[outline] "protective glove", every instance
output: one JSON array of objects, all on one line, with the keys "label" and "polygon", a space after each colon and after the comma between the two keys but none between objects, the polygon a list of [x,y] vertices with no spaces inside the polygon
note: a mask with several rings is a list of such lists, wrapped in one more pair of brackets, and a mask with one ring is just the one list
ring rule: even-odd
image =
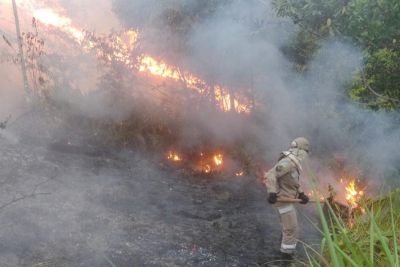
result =
[{"label": "protective glove", "polygon": [[277,201],[277,194],[275,193],[269,193],[268,202],[271,204],[275,204]]},{"label": "protective glove", "polygon": [[300,194],[299,192],[298,199],[299,199],[303,200],[299,203],[303,204],[307,204],[309,202],[309,198],[308,196],[303,193],[305,192],[301,192]]}]

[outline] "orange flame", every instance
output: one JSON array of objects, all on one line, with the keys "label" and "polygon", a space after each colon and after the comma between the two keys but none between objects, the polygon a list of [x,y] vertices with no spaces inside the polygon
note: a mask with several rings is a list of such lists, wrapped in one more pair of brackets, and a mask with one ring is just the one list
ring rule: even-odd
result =
[{"label": "orange flame", "polygon": [[353,180],[349,182],[349,184],[345,187],[346,193],[346,200],[350,206],[350,207],[355,208],[356,208],[359,206],[359,202],[361,198],[364,194],[364,191],[362,190],[357,189],[356,181],[353,178]]},{"label": "orange flame", "polygon": [[221,170],[223,166],[223,154],[221,153],[213,153],[211,154],[200,152],[199,155],[200,156],[194,166],[194,170],[202,173],[206,173],[206,174]]},{"label": "orange flame", "polygon": [[[139,59],[138,68],[140,72],[146,72],[154,76],[171,79],[175,81],[180,81],[184,82],[187,87],[196,91],[201,94],[205,94],[205,89],[209,87],[206,82],[197,77],[189,72],[183,71],[176,67],[169,65],[163,61],[157,60],[149,55],[142,55]],[[236,98],[231,98],[231,94],[229,93],[229,89],[218,85],[214,86],[214,91],[215,99],[218,104],[219,108],[224,111],[230,111],[233,107],[236,112],[241,113],[249,113],[250,109],[248,105],[240,102]],[[231,103],[233,99],[233,106]]]},{"label": "orange flame", "polygon": [[158,76],[165,78],[170,78],[175,80],[179,80],[180,79],[180,75],[178,71],[170,66],[168,66],[165,62],[161,61],[160,62],[155,59],[152,57],[147,55],[143,55],[139,60],[139,70],[140,72],[144,72],[146,71],[153,75]]},{"label": "orange flame", "polygon": [[205,86],[205,82],[201,80],[195,76],[187,72],[182,71],[181,72],[179,68],[169,65],[163,61],[156,60],[154,57],[147,55],[143,55],[138,58],[138,68],[139,72],[146,72],[154,76],[157,76],[163,78],[167,78],[171,79],[175,81],[183,81],[187,87],[196,91],[201,94],[204,90],[200,87]]},{"label": "orange flame", "polygon": [[234,174],[237,176],[243,176],[244,175],[244,171],[239,171]]},{"label": "orange flame", "polygon": [[211,171],[212,170],[210,165],[209,164],[205,164],[207,165],[203,166],[202,171],[205,173],[210,173]]},{"label": "orange flame", "polygon": [[176,161],[174,162],[180,161],[182,160],[181,156],[177,153],[172,151],[169,151],[167,155],[167,159],[171,160],[172,161]]},{"label": "orange flame", "polygon": [[227,88],[224,88],[220,86],[215,86],[214,90],[215,96],[215,98],[220,108],[225,111],[230,111],[231,109],[231,98],[229,93],[228,92]]},{"label": "orange flame", "polygon": [[84,36],[83,32],[72,26],[72,22],[70,18],[62,16],[58,14],[53,10],[48,8],[43,8],[45,9],[39,9],[34,12],[33,16],[39,21],[44,24],[48,26],[51,26],[63,29],[66,32],[72,36],[76,41],[80,43],[83,40]]},{"label": "orange flame", "polygon": [[218,155],[214,155],[213,160],[214,158],[214,162],[216,166],[221,166],[223,163],[223,155],[221,154],[216,154]]},{"label": "orange flame", "polygon": [[[136,63],[132,61],[132,60],[130,55],[132,50],[136,47],[138,38],[138,31],[136,31],[131,29],[126,31],[125,31],[121,34],[115,38],[115,40],[111,43],[112,53],[113,59],[118,62],[120,62],[124,64],[129,67],[131,67]],[[91,45],[90,42],[89,45]]]},{"label": "orange flame", "polygon": [[[138,38],[138,32],[133,30],[128,30],[122,34],[122,36],[117,37],[112,45],[112,57],[107,54],[106,59],[110,61],[113,59],[123,63],[129,67],[135,67],[140,72],[146,72],[154,76],[171,79],[175,81],[181,81],[185,83],[186,87],[196,91],[200,94],[206,94],[207,90],[214,89],[214,98],[217,104],[222,111],[229,111],[233,110],[239,113],[250,113],[250,108],[247,99],[240,100],[233,96],[229,89],[216,85],[213,87],[208,85],[205,81],[186,71],[182,71],[178,68],[170,65],[161,60],[157,60],[152,56],[144,54],[138,57],[137,62],[132,62],[130,55],[132,51],[136,46]],[[46,25],[56,27],[73,37],[81,45],[85,37],[84,32],[73,26],[70,18],[61,15],[52,9],[48,8],[44,8],[34,11],[34,16],[37,20]],[[84,48],[91,49],[95,47],[94,43],[89,41]]]}]

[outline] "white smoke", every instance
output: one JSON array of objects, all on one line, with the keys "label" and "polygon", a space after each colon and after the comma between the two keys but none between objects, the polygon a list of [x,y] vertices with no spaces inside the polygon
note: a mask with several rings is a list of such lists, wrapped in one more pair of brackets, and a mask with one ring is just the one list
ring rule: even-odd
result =
[{"label": "white smoke", "polygon": [[[381,179],[396,171],[400,163],[399,114],[370,111],[351,101],[345,91],[355,71],[362,66],[360,49],[350,44],[333,39],[321,44],[321,48],[305,73],[297,73],[281,48],[291,40],[297,28],[291,21],[276,17],[268,0],[249,1],[231,0],[216,1],[176,0],[134,0],[68,1],[62,0],[39,3],[63,9],[63,15],[73,18],[75,25],[104,34],[121,27],[139,29],[141,35],[139,50],[165,58],[169,63],[186,69],[212,84],[224,85],[239,93],[253,95],[257,102],[253,119],[221,116],[210,110],[192,110],[189,102],[184,110],[186,123],[181,131],[182,142],[187,146],[197,146],[205,136],[217,145],[250,136],[252,140],[244,140],[244,146],[251,150],[264,149],[265,159],[271,164],[296,136],[304,136],[310,139],[317,174],[328,174],[326,161],[339,156],[359,166],[378,185],[383,184]],[[195,211],[198,203],[189,196],[182,197],[182,193],[194,189],[190,186],[173,189],[174,179],[166,180],[153,164],[125,153],[115,160],[104,157],[87,157],[83,155],[90,146],[82,142],[71,143],[82,124],[73,129],[61,127],[50,134],[49,151],[41,147],[32,148],[28,138],[19,149],[1,138],[3,169],[9,170],[10,161],[18,172],[6,173],[5,178],[17,176],[3,189],[3,202],[13,198],[15,192],[30,190],[37,178],[50,178],[56,172],[56,179],[39,188],[53,194],[25,202],[1,216],[5,226],[15,230],[0,229],[5,252],[0,254],[0,262],[10,266],[27,265],[20,260],[26,257],[24,245],[32,258],[49,254],[64,255],[63,247],[77,263],[88,262],[87,255],[80,255],[82,248],[90,257],[97,256],[87,266],[96,266],[105,260],[101,256],[108,251],[116,255],[122,251],[149,251],[164,239],[168,248],[172,246],[166,229],[175,229],[177,217],[170,212],[180,212],[188,202]],[[47,54],[43,62],[52,71],[55,81],[53,97],[68,104],[74,112],[93,118],[121,120],[135,108],[140,113],[140,108],[127,101],[116,102],[107,92],[107,76],[101,76],[110,69],[100,69],[93,55],[68,47],[70,43],[62,41],[63,35],[55,35],[55,42],[48,33],[46,41]],[[18,65],[0,64],[0,121],[13,113],[12,121],[25,112],[27,105],[23,97],[22,80]],[[23,119],[10,125],[9,140],[14,140],[13,130],[18,128],[25,133],[40,136],[49,126],[45,123]],[[132,78],[128,70],[119,70],[121,86],[135,92],[152,90]],[[166,228],[149,230],[153,221]],[[229,183],[240,191],[248,185]],[[29,19],[25,18],[24,31],[29,30]],[[188,232],[192,232],[192,224],[185,222]],[[0,47],[2,52],[9,48],[3,42]],[[146,263],[154,255],[144,255]],[[54,143],[51,137],[60,140],[60,144]],[[225,191],[221,198],[230,197]],[[31,175],[38,173],[44,177]]]},{"label": "white smoke", "polygon": [[[230,122],[209,118],[210,114],[194,114],[190,117],[219,140],[231,140],[250,130],[267,149],[266,157],[269,161],[295,137],[303,135],[309,138],[316,154],[327,158],[334,153],[341,153],[350,160],[363,165],[368,172],[375,170],[369,176],[380,176],[394,169],[400,158],[397,140],[400,134],[395,126],[399,114],[370,111],[349,100],[345,91],[356,70],[362,67],[362,52],[356,46],[333,39],[325,41],[306,72],[301,74],[294,71],[291,63],[281,49],[290,41],[297,28],[290,20],[277,18],[269,1],[188,1],[178,0],[162,1],[126,0],[104,1],[98,2],[51,2],[52,6],[63,10],[63,14],[72,18],[74,26],[95,30],[100,33],[108,33],[111,28],[123,26],[138,29],[140,33],[140,50],[166,59],[171,65],[177,65],[194,73],[211,84],[219,84],[230,87],[233,92],[248,93],[249,87],[264,115],[259,125],[250,125],[234,120]],[[100,89],[102,85],[96,82],[104,70],[99,70],[93,57],[70,53],[58,62],[64,67],[59,76],[77,89],[84,92]],[[106,94],[97,94],[88,102],[70,95],[68,86],[57,90],[56,97],[65,99],[79,111],[94,117],[122,118],[130,109],[124,106],[120,111]],[[16,75],[7,74],[3,87],[8,88],[20,82],[16,71]],[[15,101],[6,101],[0,108],[5,117],[10,110],[7,106]],[[192,126],[182,130],[185,138],[190,144]],[[3,90],[3,99],[22,99],[12,91],[6,97]],[[130,81],[132,88],[138,88],[134,81]],[[106,15],[107,19],[97,19]]]},{"label": "white smoke", "polygon": [[[396,167],[400,159],[399,145],[400,131],[396,125],[398,114],[370,111],[351,101],[347,95],[346,89],[356,71],[362,67],[362,53],[360,49],[351,44],[332,39],[322,43],[318,53],[304,74],[300,74],[294,71],[291,63],[281,51],[282,46],[288,42],[296,30],[296,26],[287,20],[275,17],[270,1],[222,1],[218,3],[211,1],[171,1],[167,2],[151,1],[127,1],[119,0],[114,2],[114,9],[125,24],[131,27],[140,27],[144,34],[143,41],[145,48],[148,43],[153,51],[173,60],[212,83],[227,85],[235,90],[241,90],[252,86],[259,102],[265,109],[263,125],[256,130],[257,135],[269,150],[265,154],[270,161],[297,136],[305,136],[309,138],[316,156],[327,159],[338,153],[346,157],[348,161],[358,163],[368,177],[381,178]],[[203,15],[190,23],[186,18],[198,13]],[[235,136],[235,131],[230,131],[231,127],[226,127],[225,136]],[[173,26],[184,29],[177,33]],[[145,34],[150,32],[158,34]]]}]

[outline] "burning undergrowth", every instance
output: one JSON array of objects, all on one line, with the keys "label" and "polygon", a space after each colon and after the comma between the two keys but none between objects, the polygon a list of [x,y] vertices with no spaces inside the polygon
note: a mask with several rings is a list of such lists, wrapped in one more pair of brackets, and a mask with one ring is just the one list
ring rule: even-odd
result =
[{"label": "burning undergrowth", "polygon": [[[36,68],[45,74],[40,76],[40,84],[35,82],[36,92],[47,92],[36,96],[46,101],[45,108],[51,117],[61,125],[60,133],[66,144],[92,144],[105,149],[116,148],[128,148],[156,155],[163,164],[194,174],[206,175],[239,176],[265,171],[269,166],[261,162],[270,144],[262,139],[269,125],[263,117],[269,108],[258,104],[252,83],[235,88],[208,81],[193,73],[180,67],[169,64],[159,57],[150,55],[141,42],[141,32],[135,28],[103,35],[83,30],[75,26],[70,18],[60,15],[54,10],[47,8],[34,11],[33,24],[35,31],[25,44],[28,51],[40,51],[30,57],[32,74]],[[88,55],[94,58],[93,62],[99,70],[95,90],[88,90],[81,86],[74,90],[74,83],[70,81],[65,84],[54,78],[56,66],[52,52],[44,55],[43,49],[44,41],[40,39],[37,27],[38,23],[44,32],[49,30],[61,32],[66,41],[74,44],[75,53]],[[355,188],[354,181],[358,178],[344,178],[350,173],[334,171],[329,180],[338,191],[340,201],[350,206],[355,206],[362,191]],[[64,138],[67,129],[79,129],[85,131],[85,141],[75,142],[73,137]],[[310,195],[320,198],[326,197],[332,184],[324,183],[322,192],[313,192],[310,188]],[[42,68],[40,63],[47,63],[48,69]],[[32,75],[33,81],[39,78]]]},{"label": "burning undergrowth", "polygon": [[[78,143],[90,144],[107,149],[130,149],[151,155],[159,159],[162,164],[177,169],[183,169],[188,173],[206,175],[230,175],[241,176],[255,172],[262,154],[262,149],[251,136],[252,132],[244,133],[237,124],[242,125],[249,125],[249,118],[239,114],[214,114],[215,124],[210,126],[202,121],[203,117],[194,116],[189,112],[183,112],[186,116],[173,110],[169,110],[164,107],[158,108],[150,107],[146,112],[147,102],[129,102],[137,104],[127,117],[119,120],[114,118],[108,119],[84,116],[67,105],[60,110],[59,103],[53,103],[51,108],[53,117],[62,122],[58,131],[65,134],[66,129],[81,131]],[[228,130],[238,131],[235,137],[226,138],[223,133]],[[77,143],[72,136],[63,141],[67,143]],[[225,126],[215,122],[219,120],[225,121]],[[234,127],[229,127],[231,122],[235,122]],[[86,140],[82,141],[83,136]]]},{"label": "burning undergrowth", "polygon": [[[282,148],[295,136],[303,135],[311,138],[318,166],[336,164],[335,152],[343,153],[346,162],[356,164],[347,170],[323,167],[319,171],[321,178],[320,192],[308,192],[318,198],[330,196],[329,185],[335,189],[341,202],[353,207],[365,194],[365,180],[381,175],[389,161],[379,164],[379,168],[370,167],[375,159],[357,136],[380,136],[362,122],[369,114],[363,114],[345,102],[337,99],[337,91],[349,80],[349,76],[359,64],[358,50],[339,43],[326,44],[319,58],[310,63],[309,71],[303,76],[293,74],[279,47],[288,35],[270,36],[262,40],[262,30],[277,30],[265,22],[257,26],[251,21],[237,19],[242,16],[266,16],[258,11],[240,4],[230,6],[227,0],[227,11],[218,11],[218,17],[213,14],[190,21],[187,28],[179,28],[192,5],[178,5],[176,9],[164,9],[151,25],[130,24],[123,30],[114,30],[107,34],[82,29],[80,25],[58,8],[43,7],[27,10],[33,17],[33,33],[25,34],[24,46],[29,58],[28,66],[33,92],[48,114],[60,128],[55,135],[68,144],[91,144],[104,148],[131,149],[154,155],[165,165],[194,174],[240,176],[268,169]],[[85,141],[75,142],[67,133],[77,129],[84,131]],[[343,118],[349,113],[361,114],[359,118]],[[326,72],[321,73],[320,66],[330,65]],[[389,145],[389,141],[380,143],[377,147]],[[248,36],[249,28],[254,30],[254,35]],[[320,89],[320,84],[326,84],[326,88]],[[354,172],[360,167],[364,172]],[[125,5],[123,0],[115,4]],[[362,125],[354,128],[354,122]],[[170,38],[162,43],[164,37]],[[177,31],[169,32],[177,27]]]},{"label": "burning undergrowth", "polygon": [[211,174],[220,174],[242,176],[245,174],[242,167],[239,165],[243,165],[243,162],[239,162],[239,159],[235,160],[233,159],[231,154],[226,152],[230,150],[224,150],[220,148],[215,150],[209,149],[204,149],[199,151],[194,151],[191,153],[182,154],[182,153],[171,150],[166,154],[166,159],[170,162],[167,164],[178,167],[182,167],[188,169],[192,172],[204,175]]},{"label": "burning undergrowth", "polygon": [[[70,18],[64,16],[49,8],[34,10],[32,24],[35,32],[26,34],[33,38],[27,38],[24,44],[26,51],[39,51],[30,57],[29,70],[36,75],[30,77],[35,86],[34,97],[43,105],[51,118],[59,124],[63,124],[63,130],[78,128],[87,130],[87,142],[99,145],[136,149],[161,155],[167,154],[166,160],[196,173],[206,174],[217,173],[232,173],[239,176],[250,172],[256,157],[261,157],[260,145],[263,143],[256,139],[253,144],[247,140],[253,140],[254,131],[247,131],[254,127],[255,117],[251,112],[255,104],[248,94],[248,90],[235,90],[226,86],[207,82],[198,76],[144,52],[140,44],[140,32],[133,29],[102,35],[80,29],[74,25]],[[65,41],[75,43],[72,50],[64,53],[82,53],[94,56],[100,76],[95,90],[85,89],[80,86],[77,91],[74,83],[56,76],[64,71],[56,69],[61,60],[50,50],[44,53],[43,48],[45,41],[39,35],[38,27],[43,31],[59,31]],[[68,77],[65,71],[62,75]],[[49,42],[54,43],[50,37]]]},{"label": "burning undergrowth", "polygon": [[[221,249],[226,265],[230,255],[242,255],[242,249],[258,255],[264,238],[264,229],[274,229],[275,222],[264,211],[266,189],[259,179],[276,161],[280,153],[296,135],[310,138],[312,150],[312,167],[317,170],[318,178],[307,186],[307,174],[301,178],[310,199],[328,202],[351,223],[356,214],[363,214],[363,203],[377,192],[373,182],[398,162],[397,130],[393,130],[393,121],[384,115],[364,111],[350,103],[343,92],[355,69],[360,67],[360,51],[350,45],[328,39],[303,73],[294,72],[292,64],[281,48],[289,42],[295,25],[267,13],[269,1],[133,1],[113,0],[123,24],[110,31],[102,29],[98,32],[84,29],[87,25],[54,3],[26,6],[24,11],[32,20],[33,31],[22,36],[27,63],[31,105],[38,116],[22,120],[13,115],[7,127],[44,141],[49,166],[60,166],[60,173],[68,173],[66,180],[76,182],[66,194],[67,199],[79,192],[97,205],[124,212],[130,216],[116,228],[129,226],[127,231],[118,231],[123,237],[134,229],[134,243],[128,242],[126,252],[139,251],[146,264],[153,257],[147,245],[138,250],[132,247],[142,243],[142,226],[155,237],[145,239],[151,243],[175,238],[160,235],[165,229],[154,227],[150,220],[143,223],[130,215],[154,216],[173,233],[183,231],[184,243],[165,244],[167,258],[186,258],[189,254],[215,261],[214,251]],[[109,251],[118,260],[117,252],[106,248],[108,230],[101,229],[100,252]],[[13,43],[3,36],[9,55],[15,54]],[[82,209],[92,211],[92,205],[73,204],[78,212]],[[266,251],[272,247],[268,240],[278,241],[278,236],[266,236]],[[126,182],[117,181],[119,186],[109,186],[115,181],[113,173],[118,177],[123,175]],[[84,170],[82,174],[70,173],[69,167]],[[97,224],[98,216],[92,213],[93,225]],[[176,230],[176,223],[183,223],[186,227]],[[26,143],[37,144],[28,138],[20,138]],[[20,63],[16,56],[8,63]],[[131,262],[133,256],[129,253],[125,260]],[[13,156],[5,156],[5,165]],[[144,169],[135,175],[135,168]],[[194,238],[189,243],[187,233]],[[103,171],[108,164],[110,173]],[[68,202],[61,198],[60,205]],[[113,160],[121,151],[123,155]],[[42,160],[38,151],[38,163]],[[110,213],[110,218],[118,218]]]}]

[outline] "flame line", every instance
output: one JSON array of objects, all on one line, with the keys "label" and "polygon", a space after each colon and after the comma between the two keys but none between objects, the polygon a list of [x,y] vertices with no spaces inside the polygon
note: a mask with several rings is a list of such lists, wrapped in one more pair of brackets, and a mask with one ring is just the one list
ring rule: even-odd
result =
[{"label": "flame line", "polygon": [[[175,81],[183,81],[187,87],[198,92],[200,94],[204,95],[207,87],[210,91],[212,87],[214,92],[214,97],[218,104],[219,108],[223,111],[229,111],[233,110],[239,113],[249,113],[250,109],[248,104],[242,103],[235,97],[231,94],[229,89],[219,85],[209,86],[205,81],[194,75],[177,67],[169,65],[165,61],[158,60],[147,54],[143,54],[137,58],[136,70],[140,72],[147,72],[154,76],[171,79]],[[59,14],[50,8],[42,8],[34,11],[33,16],[42,23],[47,26],[52,26],[57,28],[72,36],[75,41],[81,45],[85,38],[84,32],[73,26],[70,18]],[[131,59],[129,58],[132,46],[133,48],[132,42],[129,46],[118,36],[112,49],[119,51],[114,51],[113,55],[118,61],[123,63],[129,67],[132,65]],[[131,32],[130,40],[134,39],[136,43],[138,34],[137,30],[134,35],[131,30],[126,33]],[[89,41],[85,48],[87,49],[91,49],[95,47],[94,41]],[[108,60],[113,60],[109,56]]]}]

